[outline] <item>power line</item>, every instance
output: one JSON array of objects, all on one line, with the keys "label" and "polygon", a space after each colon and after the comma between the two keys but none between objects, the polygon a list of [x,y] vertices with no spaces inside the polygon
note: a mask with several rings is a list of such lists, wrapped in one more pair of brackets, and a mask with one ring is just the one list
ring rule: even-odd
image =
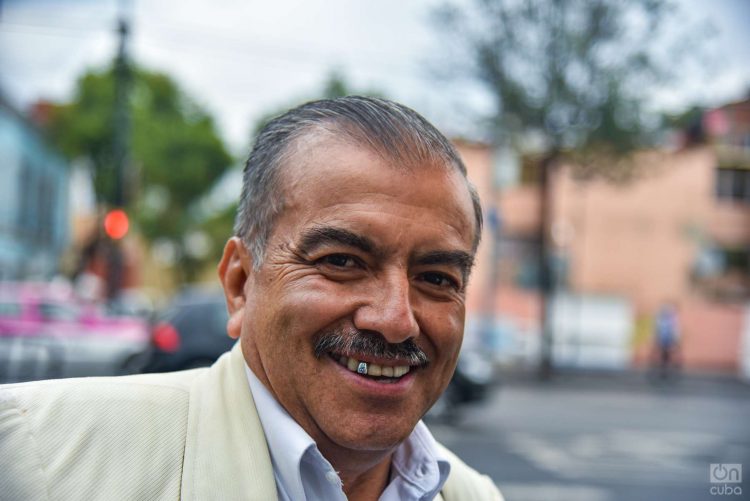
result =
[{"label": "power line", "polygon": [[[339,65],[341,60],[352,56],[346,54],[273,43],[232,36],[205,28],[199,25],[193,26],[149,22],[153,26],[164,28],[159,35],[176,50],[186,52],[202,51],[226,56],[231,53],[239,55],[271,60],[283,60],[298,65],[323,64],[329,67]],[[58,22],[53,24],[17,20],[0,24],[0,33],[7,30],[22,34],[27,33],[44,36],[57,36],[84,39],[94,34],[109,33],[109,27],[85,25],[66,26]],[[415,63],[401,63],[390,60],[382,60],[383,54],[377,51],[360,50],[357,55],[369,67],[377,67],[381,70],[387,70],[389,75],[396,73],[401,77],[416,78],[420,72]],[[142,37],[155,37],[151,34],[140,34],[136,31],[134,38],[135,45],[140,45]],[[201,43],[194,43],[197,38]]]}]

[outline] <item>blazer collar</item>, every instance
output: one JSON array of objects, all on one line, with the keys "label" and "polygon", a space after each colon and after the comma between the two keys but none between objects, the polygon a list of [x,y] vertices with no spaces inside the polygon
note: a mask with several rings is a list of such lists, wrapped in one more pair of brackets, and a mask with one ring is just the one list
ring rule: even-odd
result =
[{"label": "blazer collar", "polygon": [[220,499],[225,500],[277,500],[277,495],[274,474],[266,440],[247,381],[245,371],[245,362],[239,341],[230,352],[224,354],[211,368],[204,370],[196,378],[190,392],[186,441],[183,466],[181,498],[188,500]]}]

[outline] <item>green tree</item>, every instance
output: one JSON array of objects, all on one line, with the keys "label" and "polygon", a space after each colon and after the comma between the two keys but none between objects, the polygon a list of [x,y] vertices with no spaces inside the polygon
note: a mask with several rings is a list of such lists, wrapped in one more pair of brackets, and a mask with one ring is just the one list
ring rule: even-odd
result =
[{"label": "green tree", "polygon": [[[458,57],[453,65],[447,65],[457,73],[479,83],[491,96],[494,107],[486,118],[494,140],[501,146],[521,150],[530,137],[541,139],[542,151],[539,170],[541,196],[540,265],[540,288],[546,304],[553,287],[549,255],[549,172],[566,157],[571,157],[586,173],[618,178],[627,173],[631,163],[622,160],[635,149],[650,144],[654,129],[648,111],[646,90],[669,80],[674,74],[671,69],[679,67],[681,53],[669,49],[664,29],[673,9],[663,0],[475,0],[459,7],[448,3],[435,12],[442,37],[452,42]],[[551,324],[543,312],[541,371],[547,377],[551,368]]]},{"label": "green tree", "polygon": [[[184,242],[185,235],[196,223],[193,212],[186,209],[209,190],[230,165],[232,159],[217,132],[211,116],[181,90],[175,82],[165,74],[134,68],[129,99],[132,128],[128,170],[126,177],[126,191],[129,208],[140,231],[147,240],[165,239],[173,245],[180,260],[179,272],[184,280],[192,281],[202,264],[202,257],[190,253]],[[56,106],[51,115],[48,127],[52,139],[70,159],[87,157],[94,167],[95,189],[100,202],[111,202],[114,189],[113,145],[115,86],[113,67],[100,71],[89,71],[79,79],[73,99],[70,103]]]}]

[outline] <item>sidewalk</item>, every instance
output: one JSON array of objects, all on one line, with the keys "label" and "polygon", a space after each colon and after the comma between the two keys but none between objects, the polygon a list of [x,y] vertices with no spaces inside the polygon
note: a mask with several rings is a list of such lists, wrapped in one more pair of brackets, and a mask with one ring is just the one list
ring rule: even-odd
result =
[{"label": "sidewalk", "polygon": [[728,398],[750,398],[750,383],[743,381],[739,377],[727,374],[705,373],[677,373],[665,380],[660,379],[657,375],[648,370],[602,371],[571,369],[557,369],[551,379],[546,381],[540,380],[538,373],[531,369],[500,369],[498,373],[500,386],[527,388],[560,388],[601,391],[612,390],[667,394],[724,396]]}]

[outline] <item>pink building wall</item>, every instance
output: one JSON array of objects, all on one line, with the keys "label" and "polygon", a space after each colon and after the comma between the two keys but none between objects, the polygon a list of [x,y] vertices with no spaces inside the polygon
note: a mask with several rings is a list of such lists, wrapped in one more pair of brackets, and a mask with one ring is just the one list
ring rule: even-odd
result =
[{"label": "pink building wall", "polygon": [[600,180],[578,182],[573,179],[568,168],[561,169],[555,179],[553,225],[565,236],[559,247],[570,256],[571,286],[576,290],[592,293],[609,293],[627,297],[638,312],[654,312],[664,301],[684,301],[690,294],[690,274],[707,231],[713,205],[713,155],[710,149],[704,147],[671,154],[655,152],[641,154],[637,161],[637,177],[629,183],[620,185]]},{"label": "pink building wall", "polygon": [[467,290],[467,312],[471,314],[486,311],[492,308],[491,277],[489,271],[491,267],[491,247],[489,243],[491,239],[491,229],[486,216],[495,204],[495,195],[493,190],[492,171],[492,150],[485,145],[462,142],[455,142],[467,168],[469,179],[478,191],[482,203],[485,219],[482,241],[475,259],[475,264]]},{"label": "pink building wall", "polygon": [[[715,173],[717,158],[713,148],[702,146],[675,152],[646,152],[638,156],[636,177],[629,183],[615,184],[600,180],[580,181],[573,178],[569,167],[561,167],[553,178],[553,233],[556,246],[569,258],[569,285],[572,290],[586,294],[613,294],[630,300],[639,319],[637,325],[648,327],[650,318],[661,304],[668,301],[679,303],[683,333],[683,361],[687,369],[733,371],[737,369],[742,325],[742,308],[736,305],[717,303],[701,296],[691,282],[691,273],[702,243],[711,241],[724,245],[750,245],[750,206],[716,200]],[[498,207],[503,216],[503,234],[528,237],[537,234],[539,222],[539,194],[536,186],[519,186],[499,191],[493,185],[493,159],[491,147],[458,142],[457,146],[467,166],[470,180],[477,186],[485,208]],[[498,284],[494,294],[490,292],[491,252],[487,227],[467,297],[467,310],[470,315],[493,309],[528,325],[538,321],[539,295],[507,283]],[[651,345],[648,333],[636,332],[633,328],[633,360],[636,366],[647,362]]]}]

